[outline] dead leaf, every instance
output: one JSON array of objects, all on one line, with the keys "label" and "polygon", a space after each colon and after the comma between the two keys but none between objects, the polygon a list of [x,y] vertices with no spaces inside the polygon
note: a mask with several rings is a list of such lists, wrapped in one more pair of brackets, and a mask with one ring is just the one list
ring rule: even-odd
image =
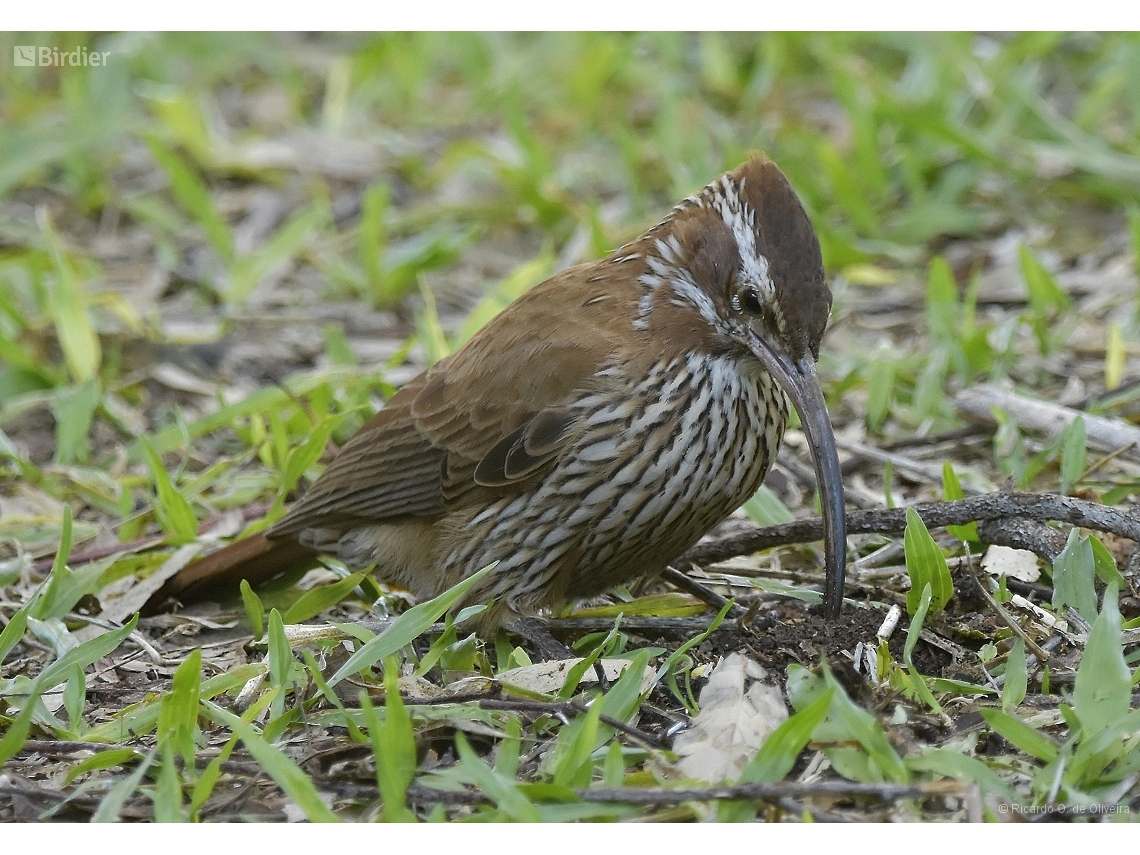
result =
[{"label": "dead leaf", "polygon": [[981,561],[982,568],[991,575],[998,576],[1004,574],[1008,577],[1029,583],[1036,582],[1040,577],[1040,571],[1037,557],[1033,552],[997,545],[990,545]]},{"label": "dead leaf", "polygon": [[[579,658],[564,660],[548,661],[512,669],[499,674],[497,680],[501,683],[532,692],[544,694],[556,694],[564,685],[568,671],[583,660]],[[602,667],[607,680],[612,682],[617,680],[629,664],[629,660],[619,659],[601,659]],[[594,669],[590,668],[585,671],[580,682],[583,685],[596,684],[598,680]],[[642,690],[648,689],[648,681],[652,679],[654,672],[651,668],[647,668],[642,680]]]},{"label": "dead leaf", "polygon": [[[737,779],[743,768],[773,730],[789,716],[781,688],[761,682],[767,673],[754,661],[738,653],[733,653],[717,665],[700,694],[700,711],[689,730],[679,735],[673,747],[681,757],[677,766],[687,777],[711,783]],[[745,687],[749,678],[755,681],[746,691]]]},{"label": "dead leaf", "polygon": [[[202,549],[203,543],[194,543],[181,546],[153,573],[145,579],[139,580],[133,578],[133,584],[118,597],[111,596],[115,591],[105,590],[99,593],[102,607],[101,617],[107,621],[123,622],[138,610],[176,573],[192,561]],[[76,636],[81,642],[105,632],[105,628],[90,625],[75,632]]]}]

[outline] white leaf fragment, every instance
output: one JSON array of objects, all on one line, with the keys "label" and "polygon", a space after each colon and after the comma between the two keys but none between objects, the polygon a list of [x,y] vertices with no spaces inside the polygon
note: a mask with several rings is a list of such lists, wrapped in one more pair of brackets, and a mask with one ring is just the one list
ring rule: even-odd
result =
[{"label": "white leaf fragment", "polygon": [[[497,677],[499,683],[534,692],[545,694],[554,694],[560,691],[565,683],[570,669],[582,662],[580,658],[564,660],[548,661],[520,667],[502,672]],[[626,659],[601,659],[601,664],[607,681],[613,682],[619,679],[630,663]],[[587,668],[578,685],[595,685],[598,681],[596,671],[592,668]],[[654,674],[653,669],[647,667],[642,679],[642,691],[646,690]]]},{"label": "white leaf fragment", "polygon": [[1032,552],[998,545],[990,545],[981,561],[982,568],[991,575],[998,576],[1003,574],[1007,577],[1030,583],[1035,582],[1040,578],[1040,573],[1037,556]]},{"label": "white leaf fragment", "polygon": [[[733,653],[717,665],[700,694],[700,711],[690,729],[677,737],[673,747],[681,758],[678,763],[679,770],[687,777],[712,783],[736,779],[748,761],[762,745],[769,734],[789,716],[781,688],[761,682],[767,673],[756,662],[738,653]],[[748,678],[754,681],[749,689],[745,689]]]}]

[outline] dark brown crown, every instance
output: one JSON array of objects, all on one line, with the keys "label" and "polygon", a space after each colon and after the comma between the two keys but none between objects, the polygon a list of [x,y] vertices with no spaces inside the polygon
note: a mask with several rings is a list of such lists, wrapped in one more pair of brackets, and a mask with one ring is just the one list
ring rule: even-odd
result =
[{"label": "dark brown crown", "polygon": [[829,316],[833,297],[826,283],[819,241],[804,208],[784,175],[775,164],[763,157],[754,157],[730,174],[739,182],[743,202],[755,212],[755,229],[758,250],[769,262],[768,272],[775,289],[775,298],[785,321],[783,330],[790,355],[799,357],[809,352],[816,359]]}]

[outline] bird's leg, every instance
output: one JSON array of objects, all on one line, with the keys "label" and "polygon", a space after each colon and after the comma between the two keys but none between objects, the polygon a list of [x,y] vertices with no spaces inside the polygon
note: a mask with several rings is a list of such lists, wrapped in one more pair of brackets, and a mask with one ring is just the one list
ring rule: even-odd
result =
[{"label": "bird's leg", "polygon": [[533,645],[541,661],[555,661],[575,658],[572,652],[549,632],[544,621],[540,618],[517,616],[503,621],[503,629],[509,632],[519,636]]},{"label": "bird's leg", "polygon": [[[660,577],[678,588],[692,595],[717,611],[723,608],[729,601],[711,589],[671,566],[667,566]],[[728,616],[734,618],[740,618],[746,613],[746,609],[735,603],[730,610]]]}]

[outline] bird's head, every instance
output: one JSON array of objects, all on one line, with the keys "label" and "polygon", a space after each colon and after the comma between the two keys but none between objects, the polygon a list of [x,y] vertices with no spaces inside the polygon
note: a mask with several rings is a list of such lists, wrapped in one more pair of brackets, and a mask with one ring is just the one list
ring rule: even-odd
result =
[{"label": "bird's head", "polygon": [[743,359],[759,361],[779,384],[796,408],[811,448],[819,485],[826,531],[827,587],[825,602],[829,616],[838,615],[842,600],[845,553],[845,523],[842,486],[834,436],[814,367],[833,301],[825,279],[819,243],[808,216],[782,172],[767,158],[756,156],[685,201],[641,240],[647,268],[639,280],[645,289],[636,326],[649,331],[656,316],[712,352],[734,351]]}]

